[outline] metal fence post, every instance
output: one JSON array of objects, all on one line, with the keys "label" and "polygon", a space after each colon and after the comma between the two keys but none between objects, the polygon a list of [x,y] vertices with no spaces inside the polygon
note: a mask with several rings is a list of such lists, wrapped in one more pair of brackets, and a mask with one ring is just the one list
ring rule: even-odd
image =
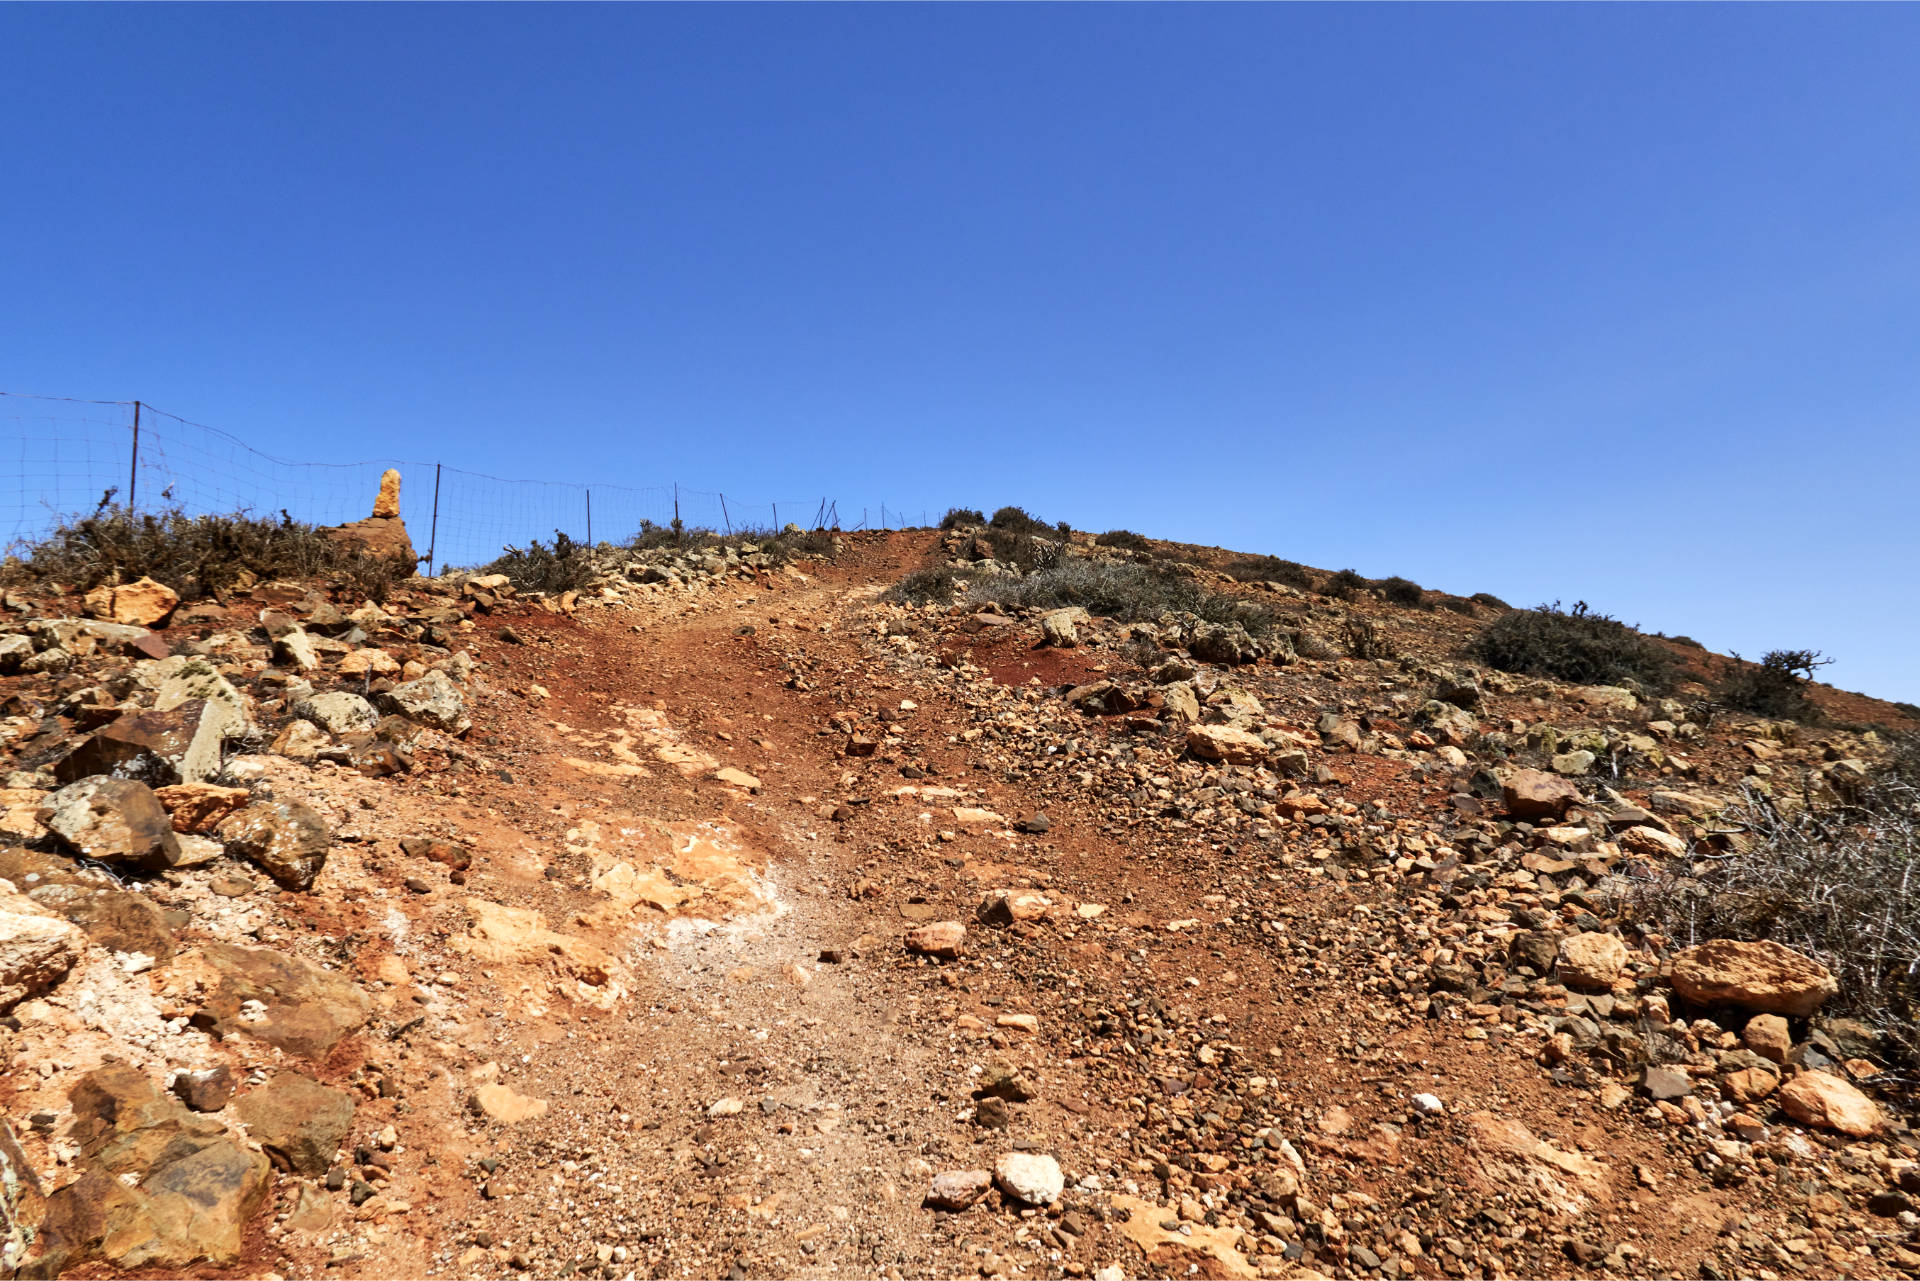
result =
[{"label": "metal fence post", "polygon": [[723,520],[729,537],[731,534],[730,517],[728,513],[725,497],[723,492],[718,494],[723,511]]},{"label": "metal fence post", "polygon": [[426,558],[428,571],[431,577],[434,566],[435,553],[437,549],[437,524],[442,464],[436,463],[434,492],[430,536],[429,552]]},{"label": "metal fence post", "polygon": [[588,487],[585,491],[586,523],[586,543],[589,548],[593,547],[591,514],[591,491]]},{"label": "metal fence post", "polygon": [[134,408],[132,427],[132,451],[127,505],[130,513],[134,508],[137,496],[137,482],[141,403],[137,398],[133,403]]}]

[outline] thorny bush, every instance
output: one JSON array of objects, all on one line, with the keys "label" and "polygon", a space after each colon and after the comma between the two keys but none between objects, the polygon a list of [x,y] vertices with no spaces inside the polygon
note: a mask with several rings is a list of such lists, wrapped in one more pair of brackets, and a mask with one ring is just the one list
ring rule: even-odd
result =
[{"label": "thorny bush", "polygon": [[109,488],[92,513],[64,518],[43,538],[25,541],[9,551],[3,577],[14,583],[54,584],[84,591],[103,584],[123,583],[147,576],[167,585],[184,599],[223,595],[247,580],[324,577],[347,595],[384,602],[395,578],[410,571],[412,567],[368,554],[363,548],[330,540],[321,530],[281,512],[276,519],[246,512],[192,516],[177,508],[138,513],[113,501],[118,491]]},{"label": "thorny bush", "polygon": [[1806,692],[1816,670],[1831,663],[1814,650],[1777,650],[1768,652],[1758,664],[1747,663],[1736,653],[1714,691],[1716,701],[1737,710],[1777,719],[1789,719],[1809,723],[1820,720],[1820,711]]},{"label": "thorny bush", "polygon": [[954,507],[949,509],[942,518],[938,528],[944,531],[967,527],[978,527],[987,524],[986,516],[979,510]]},{"label": "thorny bush", "polygon": [[504,555],[483,567],[483,572],[505,574],[517,590],[524,592],[560,593],[585,587],[597,574],[589,546],[574,541],[566,533],[556,530],[553,545],[549,548],[538,540],[531,540],[526,550],[509,547]]},{"label": "thorny bush", "polygon": [[1509,612],[1486,627],[1469,645],[1473,654],[1497,670],[1544,677],[1580,685],[1616,684],[1631,679],[1649,693],[1666,693],[1675,683],[1679,665],[1674,655],[1660,642],[1604,614],[1592,613],[1584,600],[1563,611],[1558,603]]},{"label": "thorny bush", "polygon": [[1920,1063],[1920,924],[1920,767],[1920,753],[1910,735],[1902,755],[1850,797],[1802,797],[1783,804],[1750,786],[1725,816],[1737,829],[1734,852],[1700,856],[1634,888],[1633,909],[1683,946],[1711,939],[1772,940],[1810,955],[1835,972],[1841,989],[1829,1011],[1856,1014],[1884,1033],[1912,1064]]}]

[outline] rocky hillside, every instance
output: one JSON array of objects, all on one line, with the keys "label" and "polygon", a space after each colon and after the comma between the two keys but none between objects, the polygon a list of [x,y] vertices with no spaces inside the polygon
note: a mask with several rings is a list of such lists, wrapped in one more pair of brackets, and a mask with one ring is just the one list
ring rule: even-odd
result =
[{"label": "rocky hillside", "polygon": [[1920,1150],[1910,1129],[1904,1034],[1840,958],[1750,937],[1690,938],[1674,910],[1760,846],[1768,822],[1828,811],[1873,832],[1865,800],[1913,723],[1902,709],[1810,684],[1815,720],[1757,719],[1714,702],[1729,661],[1676,642],[1666,687],[1572,684],[1486,666],[1473,643],[1505,608],[1284,566],[1269,580],[1209,548],[970,528],[819,538],[801,546],[595,551],[578,587],[528,593],[503,574],[400,582],[382,603],[334,598],[323,581],[251,581],[184,603],[167,583],[8,592],[0,625],[0,1115],[0,1274],[245,1276],[1875,1276],[1920,1272]]}]

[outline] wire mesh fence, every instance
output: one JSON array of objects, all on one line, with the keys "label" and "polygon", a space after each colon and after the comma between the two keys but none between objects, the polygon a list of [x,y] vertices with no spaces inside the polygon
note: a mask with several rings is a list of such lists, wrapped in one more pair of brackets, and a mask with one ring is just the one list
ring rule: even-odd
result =
[{"label": "wire mesh fence", "polygon": [[505,479],[435,462],[383,458],[341,464],[288,460],[268,455],[225,431],[179,417],[139,401],[95,401],[0,392],[0,540],[14,553],[64,520],[108,502],[146,511],[177,509],[190,516],[243,512],[322,525],[342,524],[368,516],[384,470],[397,469],[402,477],[402,517],[426,567],[476,566],[533,540],[550,541],[558,531],[582,542],[623,542],[648,526],[700,528],[734,532],[782,528],[894,528],[928,523],[925,509],[907,513],[886,503],[851,509],[830,496],[755,500],[673,484],[633,486]]}]

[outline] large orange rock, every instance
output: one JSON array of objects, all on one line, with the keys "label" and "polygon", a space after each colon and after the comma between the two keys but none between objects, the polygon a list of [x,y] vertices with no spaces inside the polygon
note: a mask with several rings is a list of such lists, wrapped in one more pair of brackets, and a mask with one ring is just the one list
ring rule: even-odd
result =
[{"label": "large orange rock", "polygon": [[1752,942],[1722,939],[1687,948],[1674,957],[1670,972],[1675,991],[1695,1004],[1731,1004],[1754,1011],[1797,1017],[1809,1017],[1838,992],[1838,981],[1825,966],[1798,952],[1772,941]]},{"label": "large orange rock", "polygon": [[129,626],[152,627],[159,625],[167,619],[179,602],[178,594],[163,584],[144,576],[134,583],[117,586],[100,586],[87,593],[84,599],[85,609],[94,617]]},{"label": "large orange rock", "polygon": [[1878,1105],[1849,1083],[1824,1072],[1810,1071],[1796,1076],[1779,1091],[1779,1102],[1789,1115],[1802,1123],[1832,1130],[1855,1137],[1865,1137],[1878,1132],[1885,1122]]},{"label": "large orange rock", "polygon": [[1206,759],[1233,764],[1256,765],[1265,761],[1268,749],[1266,743],[1251,732],[1233,726],[1208,724],[1190,726],[1186,738],[1187,746],[1194,755]]},{"label": "large orange rock", "polygon": [[1558,955],[1558,971],[1563,981],[1570,987],[1589,989],[1607,989],[1619,978],[1629,960],[1629,952],[1625,944],[1617,935],[1594,931],[1574,934],[1562,940]]},{"label": "large orange rock", "polygon": [[1508,814],[1516,819],[1529,820],[1564,817],[1567,809],[1581,800],[1577,787],[1565,779],[1539,770],[1523,769],[1510,773],[1502,783],[1503,801]]}]

